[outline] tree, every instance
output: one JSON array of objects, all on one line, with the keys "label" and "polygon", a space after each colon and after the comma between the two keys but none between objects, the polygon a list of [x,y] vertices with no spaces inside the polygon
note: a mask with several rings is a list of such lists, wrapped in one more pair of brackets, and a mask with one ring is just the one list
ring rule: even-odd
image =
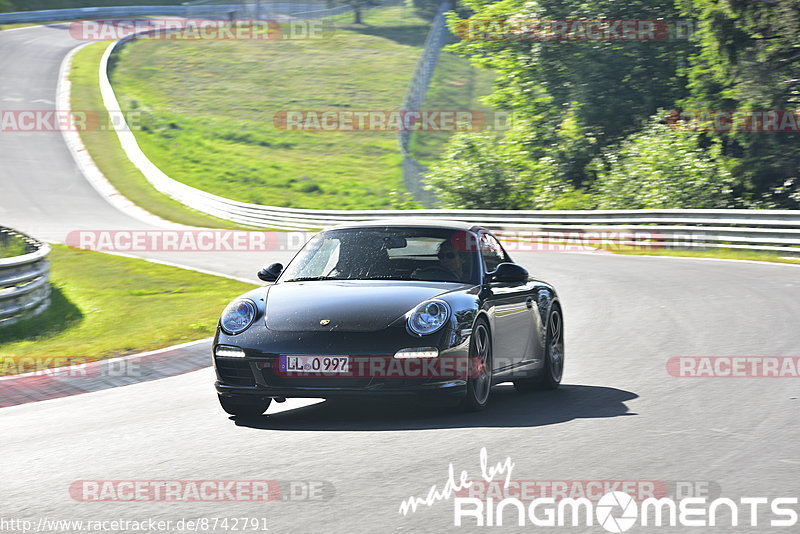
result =
[{"label": "tree", "polygon": [[[697,18],[699,22],[695,37],[700,51],[691,58],[691,66],[686,69],[691,93],[680,102],[684,109],[737,110],[798,110],[800,106],[800,0],[731,0],[724,2],[713,0],[681,0],[684,14]],[[732,171],[737,178],[739,194],[757,201],[762,197],[784,198],[787,203],[780,206],[799,208],[800,204],[792,200],[792,195],[773,195],[769,192],[800,182],[800,133],[718,131],[709,134],[721,142],[725,153],[732,158]]]},{"label": "tree", "polygon": [[533,1],[515,0],[488,3],[483,0],[464,0],[476,12],[467,22],[451,19],[451,28],[463,38],[452,49],[471,58],[474,63],[498,71],[500,75],[490,102],[495,106],[513,113],[515,119],[530,124],[528,131],[516,130],[507,135],[508,142],[515,143],[533,162],[545,157],[554,159],[559,175],[575,186],[590,182],[594,177],[587,165],[607,146],[617,142],[637,129],[660,107],[671,107],[677,99],[688,95],[679,71],[693,49],[693,44],[684,39],[663,38],[649,41],[593,40],[568,41],[519,39],[481,40],[468,32],[469,21],[510,20],[640,19],[677,18],[679,13],[671,0],[593,0],[581,2],[574,0]]},{"label": "tree", "polygon": [[[406,6],[413,8],[417,15],[432,21],[438,12],[443,0],[406,0]],[[464,7],[459,0],[449,0],[450,8],[455,11],[461,11]]]},{"label": "tree", "polygon": [[707,149],[702,147],[702,133],[686,131],[664,122],[664,114],[660,113],[652,118],[645,128],[627,138],[616,148],[607,150],[594,163],[599,176],[593,186],[594,195],[599,209],[692,208],[722,208],[733,207],[732,187],[733,181],[722,160],[719,143],[713,144]]},{"label": "tree", "polygon": [[339,5],[348,5],[352,7],[354,15],[353,24],[363,24],[363,10],[370,7],[380,5],[382,0],[328,0],[326,3],[328,7],[333,7]]}]

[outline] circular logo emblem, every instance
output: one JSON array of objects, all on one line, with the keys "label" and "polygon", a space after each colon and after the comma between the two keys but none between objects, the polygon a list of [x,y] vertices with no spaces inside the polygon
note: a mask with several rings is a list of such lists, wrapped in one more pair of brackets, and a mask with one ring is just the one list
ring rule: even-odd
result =
[{"label": "circular logo emblem", "polygon": [[610,532],[619,534],[628,530],[635,524],[638,517],[638,507],[634,500],[629,494],[617,491],[613,491],[605,494],[598,502],[595,508],[595,513],[599,524],[606,530]]}]

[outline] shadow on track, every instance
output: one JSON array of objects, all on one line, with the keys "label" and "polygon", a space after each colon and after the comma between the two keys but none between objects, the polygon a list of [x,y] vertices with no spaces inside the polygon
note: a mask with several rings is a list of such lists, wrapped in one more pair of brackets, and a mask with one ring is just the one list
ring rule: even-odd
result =
[{"label": "shadow on track", "polygon": [[333,400],[255,418],[232,418],[237,425],[260,429],[303,431],[384,431],[484,427],[534,427],[559,423],[585,418],[600,418],[633,415],[624,403],[638,397],[635,393],[608,387],[577,385],[563,385],[559,390],[521,394],[516,392],[510,384],[494,387],[488,408],[482,412],[472,413],[459,412],[457,408],[428,405],[406,400]]}]

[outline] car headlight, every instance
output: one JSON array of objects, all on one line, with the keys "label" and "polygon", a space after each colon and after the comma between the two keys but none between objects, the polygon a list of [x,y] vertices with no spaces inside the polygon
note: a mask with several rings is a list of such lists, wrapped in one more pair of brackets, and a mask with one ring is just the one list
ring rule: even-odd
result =
[{"label": "car headlight", "polygon": [[437,331],[445,325],[450,316],[450,306],[445,302],[441,300],[431,300],[423,303],[410,312],[407,323],[409,329],[414,333],[420,336],[433,333]]},{"label": "car headlight", "polygon": [[235,300],[226,307],[221,316],[220,324],[223,330],[227,333],[233,335],[239,334],[249,328],[255,319],[256,313],[256,306],[251,300]]}]

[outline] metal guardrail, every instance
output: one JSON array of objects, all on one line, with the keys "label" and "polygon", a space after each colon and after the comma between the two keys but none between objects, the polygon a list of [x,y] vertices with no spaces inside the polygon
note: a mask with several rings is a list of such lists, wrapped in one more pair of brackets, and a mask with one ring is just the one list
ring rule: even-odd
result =
[{"label": "metal guardrail", "polygon": [[[451,9],[450,3],[446,1],[441,4],[432,24],[425,43],[423,53],[419,60],[413,77],[411,81],[402,106],[401,110],[420,110],[423,104],[442,49],[446,43],[450,33],[448,27],[445,13]],[[413,158],[409,152],[409,146],[412,131],[398,131],[398,140],[403,157],[402,170],[405,187],[417,201],[426,206],[433,205],[435,201],[434,194],[424,188],[423,178],[428,169]]]},{"label": "metal guardrail", "polygon": [[[0,13],[0,26],[5,24],[62,21],[85,19],[138,17],[152,15],[160,15],[182,17],[210,17],[243,19],[247,18],[280,19],[288,18],[313,19],[332,17],[352,10],[352,5],[345,5],[324,9],[324,2],[309,2],[305,3],[287,2],[278,3],[265,1],[258,3],[244,0],[240,1],[231,0],[225,3],[197,2],[189,2],[183,5],[171,6],[160,5],[96,7]],[[402,0],[389,2],[382,7],[402,3]],[[364,6],[365,10],[374,6]]]},{"label": "metal guardrail", "polygon": [[380,218],[411,217],[434,219],[455,219],[479,224],[494,230],[518,230],[516,238],[529,241],[568,242],[576,238],[587,244],[626,243],[632,240],[638,243],[646,241],[655,246],[687,248],[730,248],[777,251],[789,254],[800,254],[800,210],[610,210],[570,211],[430,209],[412,210],[316,210],[266,206],[232,200],[191,187],[169,177],[146,157],[126,123],[108,77],[108,59],[115,49],[123,44],[124,40],[110,45],[102,59],[100,85],[105,107],[119,118],[113,122],[123,149],[128,157],[158,191],[195,210],[246,226],[287,230],[314,230],[339,224]]},{"label": "metal guardrail", "polygon": [[[165,15],[182,17],[189,16],[190,10],[187,6],[165,6],[153,5],[151,6],[130,6],[96,7],[18,12],[0,13],[0,25],[6,24],[74,20],[82,19],[131,17],[151,15]],[[223,16],[236,11],[236,5],[210,5],[201,10],[191,11],[191,16]]]},{"label": "metal guardrail", "polygon": [[48,306],[50,293],[49,276],[50,265],[47,258],[50,252],[50,246],[31,237],[8,228],[0,227],[0,244],[7,243],[10,239],[15,238],[25,243],[25,254],[18,256],[6,258],[0,258],[0,327],[13,323],[23,317],[41,312]]},{"label": "metal guardrail", "polygon": [[352,10],[352,6],[346,5],[329,8],[325,7],[325,2],[278,2],[270,0],[195,0],[185,3],[187,17],[201,16],[212,6],[225,5],[230,12],[234,13],[235,18],[271,19],[280,21],[297,18],[312,19],[329,17]]},{"label": "metal guardrail", "polygon": [[232,200],[197,189],[172,179],[151,162],[141,150],[133,134],[127,127],[107,75],[107,60],[117,43],[107,49],[101,68],[101,89],[106,107],[122,119],[113,121],[125,153],[156,189],[191,208],[210,215],[247,226],[288,230],[313,230],[343,223],[395,217],[416,217],[434,219],[456,219],[480,224],[494,230],[524,230],[531,239],[541,238],[544,233],[550,241],[568,239],[576,234],[587,236],[597,233],[599,242],[629,242],[631,231],[649,235],[658,245],[685,248],[713,248],[718,247],[776,251],[800,254],[800,211],[788,210],[608,210],[574,211],[429,209],[413,210],[317,210],[266,206]]},{"label": "metal guardrail", "polygon": [[[243,19],[269,19],[281,22],[299,19],[322,19],[335,16],[352,10],[352,5],[343,5],[325,9],[325,3],[269,2],[265,0],[260,2],[243,0],[235,4],[227,1],[227,8],[234,18]],[[187,17],[196,17],[205,15],[208,8],[220,4],[219,0],[201,1],[185,3]]]}]

